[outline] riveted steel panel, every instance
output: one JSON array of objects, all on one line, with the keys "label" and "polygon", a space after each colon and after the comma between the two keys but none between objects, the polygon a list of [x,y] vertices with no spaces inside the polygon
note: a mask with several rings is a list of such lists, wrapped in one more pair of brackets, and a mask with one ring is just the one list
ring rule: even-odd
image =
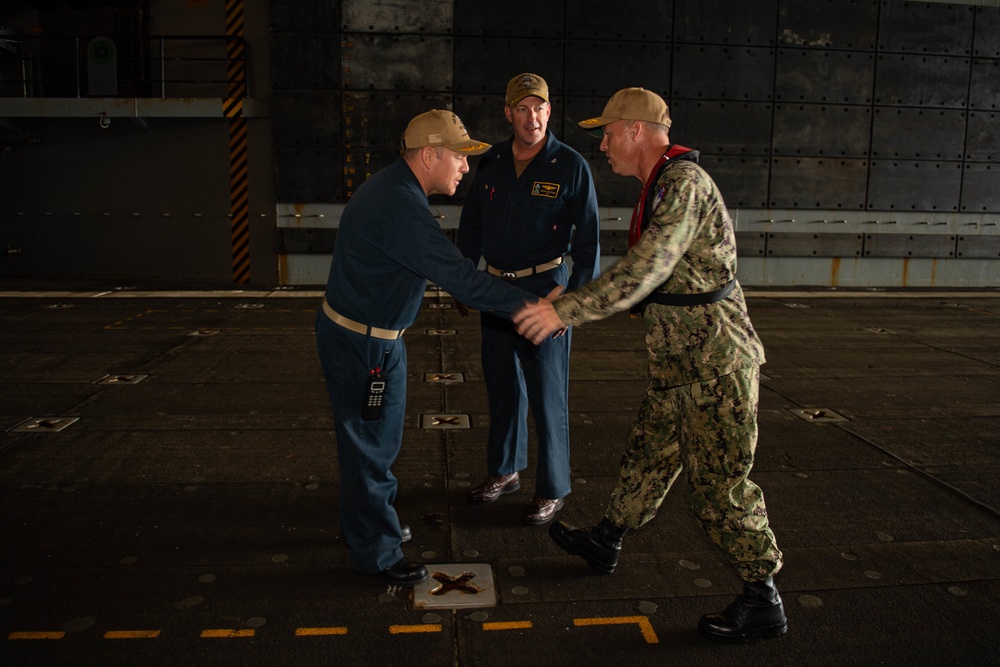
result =
[{"label": "riveted steel panel", "polygon": [[[574,0],[566,3],[565,13],[566,19],[566,37],[574,39],[597,39],[604,40],[629,39],[647,42],[669,42],[673,31],[674,0],[658,0],[654,3],[647,0],[617,0],[614,5],[614,11],[608,11],[608,3],[602,0]],[[482,5],[481,0],[471,0],[478,7]]]},{"label": "riveted steel panel", "polygon": [[855,210],[864,208],[865,198],[865,188],[868,166],[868,160],[831,158],[773,158],[770,192],[770,206],[780,208],[822,208]]},{"label": "riveted steel panel", "polygon": [[969,259],[974,258],[1000,258],[1000,236],[979,236],[959,235],[957,239],[956,252],[956,257]]},{"label": "riveted steel panel", "polygon": [[[477,95],[455,94],[454,99],[454,111],[460,117],[473,138],[494,144],[507,139],[511,136],[512,130],[504,115],[505,100],[503,95]],[[560,111],[560,106],[553,103],[553,112],[549,122],[549,128],[558,135],[560,127],[557,115]],[[479,158],[470,156],[469,161],[473,169]]]},{"label": "riveted steel panel", "polygon": [[548,40],[500,38],[481,38],[457,37],[454,46],[455,62],[460,64],[455,69],[455,91],[462,93],[493,94],[504,95],[508,81],[522,72],[533,72],[543,77],[548,85],[550,96],[560,96],[563,91],[563,77],[564,48],[562,40]]},{"label": "riveted steel panel", "polygon": [[879,0],[838,0],[834,2],[819,2],[815,0],[782,0],[779,7],[778,26],[778,36],[779,44],[808,47],[824,48],[874,50],[876,43]]},{"label": "riveted steel panel", "polygon": [[871,111],[868,107],[807,104],[778,104],[775,109],[773,150],[775,155],[783,155],[867,157],[871,130]]},{"label": "riveted steel panel", "polygon": [[272,38],[272,84],[274,90],[335,90],[341,87],[341,37],[336,34],[310,33],[275,33]]},{"label": "riveted steel panel", "polygon": [[774,48],[698,45],[674,45],[674,77],[672,93],[673,98],[731,99],[765,101],[772,100],[774,85],[774,66],[775,52]]},{"label": "riveted steel panel", "polygon": [[768,46],[776,43],[775,25],[778,5],[777,0],[756,0],[752,2],[733,2],[729,0],[675,0],[675,41],[682,42]]},{"label": "riveted steel panel", "polygon": [[[548,38],[562,37],[565,23],[564,16],[565,4],[564,0],[537,0],[529,5],[513,2],[484,2],[480,0],[454,0],[454,30],[456,35],[511,36],[528,36]],[[536,58],[535,64],[547,62]],[[358,0],[364,2],[369,0]]]},{"label": "riveted steel panel", "polygon": [[670,83],[671,61],[671,47],[664,43],[618,42],[602,41],[598,42],[573,40],[567,43],[566,61],[573,64],[566,71],[566,95],[594,95],[610,97],[621,88],[632,85],[641,86],[649,90],[668,90]]},{"label": "riveted steel panel", "polygon": [[764,256],[766,251],[766,234],[762,232],[735,232],[736,240],[737,252],[739,256]]},{"label": "riveted steel panel", "polygon": [[671,107],[672,124],[671,137],[681,144],[698,148],[707,153],[761,155],[769,155],[771,142],[772,104],[764,102],[722,102],[679,100]]},{"label": "riveted steel panel", "polygon": [[277,229],[278,237],[278,252],[285,254],[329,254],[333,252],[338,230],[334,228],[295,228],[283,227]]},{"label": "riveted steel panel", "polygon": [[710,174],[722,193],[724,200],[729,207],[743,207],[758,208],[767,206],[767,191],[769,160],[765,157],[742,157],[723,155],[701,155],[700,165]]},{"label": "riveted steel panel", "polygon": [[349,199],[357,189],[362,184],[376,172],[394,163],[399,157],[399,147],[392,149],[366,148],[350,148],[344,150],[344,156],[340,171],[342,175],[344,200]]},{"label": "riveted steel panel", "polygon": [[812,233],[776,232],[767,234],[766,251],[767,256],[784,257],[861,257],[863,249],[863,235],[855,233]]},{"label": "riveted steel panel", "polygon": [[360,185],[378,171],[395,162],[399,157],[399,148],[389,148],[354,146],[345,148],[342,169],[344,180],[345,196],[349,197]]},{"label": "riveted steel panel", "polygon": [[777,52],[775,87],[775,99],[779,101],[826,102],[857,104],[871,104],[874,80],[874,54],[843,51],[781,48]]},{"label": "riveted steel panel", "polygon": [[971,109],[994,110],[1000,109],[1000,61],[994,60],[975,59],[972,64],[972,73],[969,88],[969,105]]},{"label": "riveted steel panel", "polygon": [[961,56],[970,55],[972,46],[974,7],[968,5],[919,2],[884,2],[881,8],[879,23],[879,51],[947,54]]},{"label": "riveted steel panel", "polygon": [[289,31],[302,32],[336,32],[340,30],[341,7],[341,0],[271,0],[270,5],[272,31],[279,32]]},{"label": "riveted steel panel", "polygon": [[1000,159],[1000,114],[983,111],[970,111],[968,133],[966,137],[965,159],[989,162]]},{"label": "riveted steel panel", "polygon": [[912,235],[904,234],[865,234],[864,257],[931,258],[944,258],[955,257],[956,249],[956,235],[916,234]]},{"label": "riveted steel panel", "polygon": [[343,75],[343,85],[344,89],[363,90],[369,89],[411,91],[446,91],[452,89],[453,55],[452,39],[448,37],[427,37],[412,35],[376,35],[353,34],[344,36],[342,59]]},{"label": "riveted steel panel", "polygon": [[335,203],[344,201],[342,185],[342,153],[339,148],[329,147],[288,147],[276,146],[274,150],[274,178],[275,200],[283,202],[320,202]]},{"label": "riveted steel panel", "polygon": [[895,105],[964,108],[967,103],[970,60],[962,57],[879,54],[876,65],[875,103],[881,105]]},{"label": "riveted steel panel", "polygon": [[993,7],[976,7],[975,28],[973,43],[973,55],[988,57],[1000,57],[1000,9]]},{"label": "riveted steel panel", "polygon": [[1000,166],[994,164],[976,163],[965,163],[964,168],[964,174],[962,186],[961,211],[970,213],[985,212],[1000,213]]},{"label": "riveted steel panel", "polygon": [[871,143],[872,157],[958,160],[962,159],[966,127],[966,112],[955,110],[902,108],[875,108]]},{"label": "riveted steel panel", "polygon": [[870,168],[868,209],[877,210],[920,211],[958,211],[962,171],[960,162],[873,160]]},{"label": "riveted steel panel", "polygon": [[376,92],[345,92],[342,109],[344,130],[343,135],[345,147],[387,149],[397,153],[401,147],[400,139],[409,121],[415,116],[433,109],[451,109],[450,95]]},{"label": "riveted steel panel", "polygon": [[400,2],[372,2],[372,0],[341,0],[343,29],[350,32],[415,33],[447,34],[451,32],[453,23],[453,0],[422,0],[417,8],[414,3]]},{"label": "riveted steel panel", "polygon": [[274,145],[279,146],[342,146],[342,129],[341,120],[342,104],[341,93],[334,91],[318,92],[306,91],[286,92],[276,91],[271,98],[271,117]]}]

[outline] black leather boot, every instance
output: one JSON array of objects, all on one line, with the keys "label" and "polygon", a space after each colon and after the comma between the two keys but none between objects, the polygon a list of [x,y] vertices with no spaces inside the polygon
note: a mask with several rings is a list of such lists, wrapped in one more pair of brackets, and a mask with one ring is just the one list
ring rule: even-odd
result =
[{"label": "black leather boot", "polygon": [[426,568],[422,564],[403,557],[393,565],[388,568],[381,571],[378,575],[392,582],[404,586],[412,586],[424,580],[428,575]]},{"label": "black leather boot", "polygon": [[550,526],[549,533],[554,542],[561,548],[572,555],[582,556],[591,568],[602,574],[610,574],[614,571],[621,551],[622,539],[628,529],[617,526],[605,518],[596,526],[588,528],[576,528],[560,521],[555,522]]},{"label": "black leather boot", "polygon": [[744,591],[722,612],[704,615],[701,619],[698,628],[702,635],[711,639],[731,643],[749,642],[755,639],[779,637],[787,631],[787,622],[781,598],[770,576],[765,581],[744,583]]}]

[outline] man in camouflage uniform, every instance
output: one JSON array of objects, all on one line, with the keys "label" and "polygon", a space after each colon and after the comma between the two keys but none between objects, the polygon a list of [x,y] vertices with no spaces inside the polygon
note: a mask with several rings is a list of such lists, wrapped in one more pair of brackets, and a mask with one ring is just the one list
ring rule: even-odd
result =
[{"label": "man in camouflage uniform", "polygon": [[518,331],[537,343],[562,328],[600,319],[628,308],[644,313],[649,370],[645,397],[628,437],[617,484],[602,522],[591,528],[576,528],[557,521],[548,531],[555,542],[569,553],[583,556],[596,571],[610,574],[616,566],[625,533],[651,520],[682,470],[686,468],[692,507],[710,540],[723,552],[744,583],[744,591],[725,611],[701,617],[698,630],[709,638],[732,642],[779,636],[788,628],[781,599],[771,577],[782,567],[782,556],[769,525],[762,490],[748,478],[756,448],[759,368],[764,361],[763,347],[752,326],[741,289],[735,278],[737,256],[732,222],[716,184],[697,163],[697,152],[669,143],[669,108],[658,95],[640,88],[627,88],[613,95],[600,117],[582,121],[580,125],[602,139],[600,146],[616,175],[636,177],[645,186],[633,213],[629,251],[600,278],[552,303],[542,301],[515,314]]}]

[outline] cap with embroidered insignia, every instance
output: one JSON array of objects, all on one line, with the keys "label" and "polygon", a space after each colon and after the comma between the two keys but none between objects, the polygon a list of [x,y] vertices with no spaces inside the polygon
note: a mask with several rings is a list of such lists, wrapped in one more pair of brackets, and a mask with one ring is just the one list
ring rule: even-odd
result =
[{"label": "cap with embroidered insignia", "polygon": [[454,112],[435,109],[416,116],[408,124],[402,136],[402,149],[418,148],[426,146],[447,148],[462,154],[480,155],[488,151],[492,145],[471,138],[459,117]]},{"label": "cap with embroidered insignia", "polygon": [[512,107],[525,98],[531,96],[535,96],[540,98],[545,102],[549,102],[549,93],[547,84],[544,79],[536,74],[530,73],[523,73],[512,78],[507,85],[506,94],[506,100],[507,106]]}]

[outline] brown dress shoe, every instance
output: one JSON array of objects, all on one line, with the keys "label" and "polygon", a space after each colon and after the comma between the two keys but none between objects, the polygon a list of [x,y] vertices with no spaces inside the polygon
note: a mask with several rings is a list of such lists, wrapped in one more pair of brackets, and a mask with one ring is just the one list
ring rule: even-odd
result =
[{"label": "brown dress shoe", "polygon": [[528,509],[522,516],[522,522],[532,525],[542,525],[552,520],[555,515],[564,505],[563,499],[546,499],[535,496],[532,501]]},{"label": "brown dress shoe", "polygon": [[509,475],[505,475],[497,477],[489,476],[478,485],[469,491],[467,498],[469,502],[479,504],[493,502],[501,495],[514,492],[520,488],[519,479],[519,474],[516,472]]}]

